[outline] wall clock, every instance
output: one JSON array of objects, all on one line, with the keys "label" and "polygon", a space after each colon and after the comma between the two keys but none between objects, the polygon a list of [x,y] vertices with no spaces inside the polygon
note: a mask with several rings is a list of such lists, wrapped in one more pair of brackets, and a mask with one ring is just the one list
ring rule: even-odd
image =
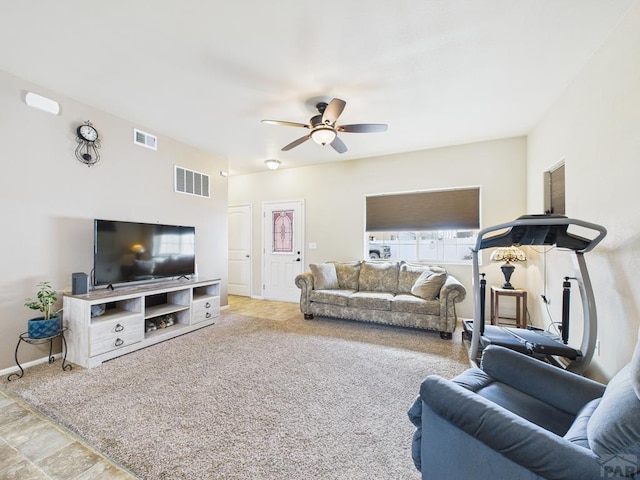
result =
[{"label": "wall clock", "polygon": [[82,163],[90,167],[95,164],[100,160],[100,155],[99,150],[101,146],[97,130],[93,126],[88,120],[85,123],[78,126],[76,130],[76,140],[78,144],[75,150],[76,158]]}]

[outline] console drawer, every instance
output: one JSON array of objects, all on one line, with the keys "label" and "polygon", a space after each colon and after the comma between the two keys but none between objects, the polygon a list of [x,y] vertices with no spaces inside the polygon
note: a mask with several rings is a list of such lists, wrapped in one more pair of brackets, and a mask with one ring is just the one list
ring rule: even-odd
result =
[{"label": "console drawer", "polygon": [[219,297],[212,297],[214,296],[196,300],[193,301],[192,312],[192,324],[196,324],[213,318],[219,316],[220,308],[220,301]]},{"label": "console drawer", "polygon": [[90,328],[90,356],[94,356],[126,346],[143,340],[144,336],[144,321],[142,315],[136,315],[122,319],[118,319],[92,324]]}]

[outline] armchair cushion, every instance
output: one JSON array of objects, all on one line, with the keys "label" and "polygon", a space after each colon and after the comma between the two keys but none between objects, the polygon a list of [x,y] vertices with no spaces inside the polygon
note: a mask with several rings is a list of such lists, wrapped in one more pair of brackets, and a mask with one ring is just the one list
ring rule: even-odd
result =
[{"label": "armchair cushion", "polygon": [[482,370],[497,381],[501,382],[555,407],[575,416],[587,402],[604,395],[605,385],[556,367],[538,360],[503,347],[492,345],[484,349],[481,364]]},{"label": "armchair cushion", "polygon": [[604,461],[618,455],[631,455],[640,456],[640,403],[632,385],[632,364],[628,364],[610,381],[599,405],[593,413],[587,427],[587,436],[591,449]]},{"label": "armchair cushion", "polygon": [[590,418],[600,402],[600,397],[587,403],[581,410],[576,417],[573,423],[564,436],[565,439],[571,442],[586,448],[590,448],[587,435],[587,428]]}]

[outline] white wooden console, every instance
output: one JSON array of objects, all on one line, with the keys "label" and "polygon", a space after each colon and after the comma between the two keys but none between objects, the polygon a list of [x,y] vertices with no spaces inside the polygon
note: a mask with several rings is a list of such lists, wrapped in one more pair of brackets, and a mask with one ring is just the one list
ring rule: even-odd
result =
[{"label": "white wooden console", "polygon": [[[220,279],[213,280],[181,280],[143,285],[119,287],[114,290],[96,290],[83,295],[65,295],[63,299],[63,315],[65,326],[69,328],[65,335],[67,346],[67,360],[86,368],[91,368],[99,365],[105,361],[212,324],[220,314]],[[146,332],[145,323],[149,320],[158,320],[170,314],[175,323],[168,327]],[[92,306],[104,306],[104,313],[98,316],[92,316]]]}]

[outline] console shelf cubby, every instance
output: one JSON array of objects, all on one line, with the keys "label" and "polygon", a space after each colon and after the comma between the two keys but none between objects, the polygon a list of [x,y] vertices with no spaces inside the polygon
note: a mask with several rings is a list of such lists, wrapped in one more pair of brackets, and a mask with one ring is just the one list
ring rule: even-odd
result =
[{"label": "console shelf cubby", "polygon": [[[180,280],[136,286],[125,286],[110,290],[95,290],[83,295],[65,295],[63,301],[63,317],[65,325],[68,329],[65,335],[67,343],[67,360],[87,368],[95,367],[105,361],[212,324],[220,312],[220,280]],[[157,321],[170,314],[175,324],[145,333],[145,322],[150,321]]]}]

